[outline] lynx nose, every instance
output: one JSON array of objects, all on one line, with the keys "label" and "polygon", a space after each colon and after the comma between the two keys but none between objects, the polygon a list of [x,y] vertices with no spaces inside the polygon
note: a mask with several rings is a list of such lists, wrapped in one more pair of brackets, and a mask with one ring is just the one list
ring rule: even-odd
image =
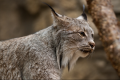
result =
[{"label": "lynx nose", "polygon": [[89,42],[89,44],[91,47],[92,49],[95,45],[95,43],[94,42]]}]

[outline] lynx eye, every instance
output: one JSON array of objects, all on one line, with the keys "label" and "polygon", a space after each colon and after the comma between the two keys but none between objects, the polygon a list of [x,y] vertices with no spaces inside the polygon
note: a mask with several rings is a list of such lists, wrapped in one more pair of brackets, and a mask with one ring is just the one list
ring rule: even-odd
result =
[{"label": "lynx eye", "polygon": [[85,36],[86,36],[84,32],[80,32],[80,35]]}]

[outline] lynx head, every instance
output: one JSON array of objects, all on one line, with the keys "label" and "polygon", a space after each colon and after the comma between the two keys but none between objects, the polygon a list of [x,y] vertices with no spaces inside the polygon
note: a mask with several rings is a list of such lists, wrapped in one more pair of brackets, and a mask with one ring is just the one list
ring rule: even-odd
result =
[{"label": "lynx head", "polygon": [[93,38],[94,32],[90,26],[87,21],[87,17],[84,11],[85,9],[84,5],[83,8],[83,12],[81,16],[77,18],[72,18],[65,16],[59,14],[54,11],[52,7],[51,7],[47,4],[51,9],[52,11],[53,21],[54,19],[53,24],[53,36],[55,44],[57,60],[59,67],[59,68],[66,67],[64,66],[68,65],[68,69],[72,69],[74,64],[75,64],[78,58],[81,57],[83,58],[87,56],[91,53],[92,53],[95,47],[95,44]]}]

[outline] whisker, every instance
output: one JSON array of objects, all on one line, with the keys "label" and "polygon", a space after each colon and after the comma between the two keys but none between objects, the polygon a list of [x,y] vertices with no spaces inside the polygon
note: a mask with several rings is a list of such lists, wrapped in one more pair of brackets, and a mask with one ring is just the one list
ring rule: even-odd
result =
[{"label": "whisker", "polygon": [[93,52],[90,54],[92,59],[93,56]]},{"label": "whisker", "polygon": [[89,55],[85,58],[88,59],[92,58],[91,57],[91,55]]},{"label": "whisker", "polygon": [[67,51],[72,49],[73,50],[77,48],[68,48],[63,50],[66,51],[67,49]]}]

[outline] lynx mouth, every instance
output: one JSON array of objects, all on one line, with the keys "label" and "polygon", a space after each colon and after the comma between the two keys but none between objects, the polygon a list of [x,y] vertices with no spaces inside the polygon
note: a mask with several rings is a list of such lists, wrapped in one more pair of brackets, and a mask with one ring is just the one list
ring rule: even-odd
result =
[{"label": "lynx mouth", "polygon": [[84,53],[92,53],[93,51],[93,49],[89,49],[87,50],[81,49],[80,51]]}]

